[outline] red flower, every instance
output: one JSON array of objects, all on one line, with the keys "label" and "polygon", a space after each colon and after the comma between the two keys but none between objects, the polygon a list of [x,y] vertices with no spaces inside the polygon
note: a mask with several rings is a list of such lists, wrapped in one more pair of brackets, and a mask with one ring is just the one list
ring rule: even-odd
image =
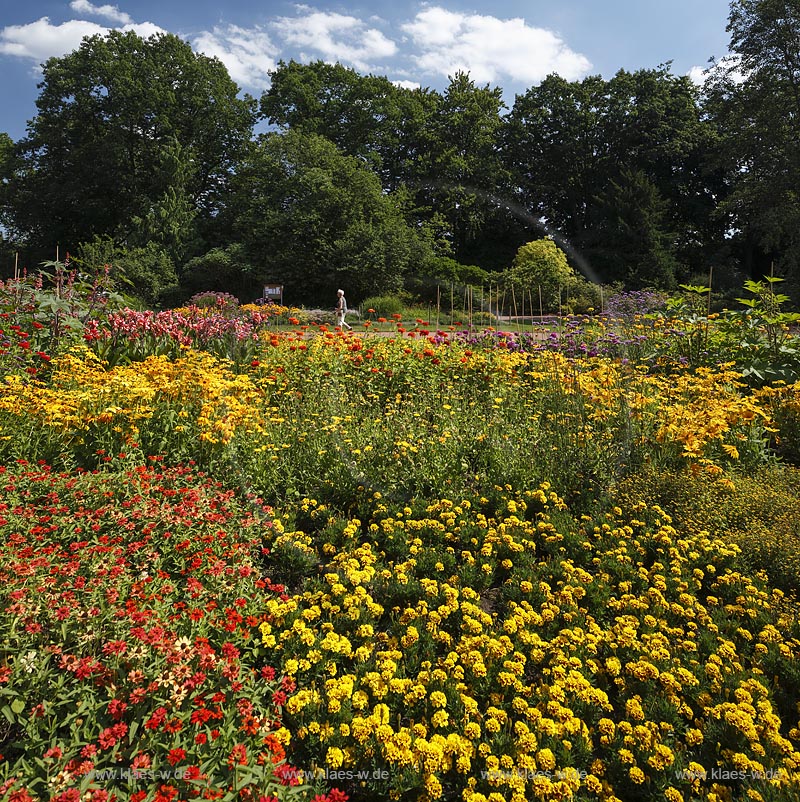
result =
[{"label": "red flower", "polygon": [[157,730],[163,723],[166,717],[167,711],[165,707],[158,707],[145,723],[145,729]]},{"label": "red flower", "polygon": [[106,728],[101,733],[98,739],[101,748],[105,749],[109,749],[116,743],[118,739],[112,728]]},{"label": "red flower", "polygon": [[186,751],[182,748],[174,748],[170,750],[167,756],[167,760],[171,765],[175,766],[186,758]]},{"label": "red flower", "polygon": [[228,764],[229,768],[233,768],[236,765],[247,765],[247,756],[246,747],[242,744],[236,744],[233,748],[228,758]]},{"label": "red flower", "polygon": [[152,764],[151,759],[149,755],[145,753],[138,753],[133,759],[131,764],[133,769],[149,769]]},{"label": "red flower", "polygon": [[198,724],[196,725],[205,724],[211,717],[211,711],[204,708],[199,709],[201,710],[194,710],[189,721],[193,724]]},{"label": "red flower", "polygon": [[44,754],[44,759],[53,758],[57,760],[61,759],[63,753],[60,747],[55,746],[48,749]]},{"label": "red flower", "polygon": [[117,721],[121,719],[127,707],[127,703],[115,698],[110,701],[108,705],[108,710],[112,717]]},{"label": "red flower", "polygon": [[74,787],[73,789],[69,789],[56,796],[51,798],[51,802],[80,802],[80,791]]},{"label": "red flower", "polygon": [[154,802],[169,802],[178,795],[178,791],[175,787],[171,786],[162,785],[157,792],[155,797]]}]

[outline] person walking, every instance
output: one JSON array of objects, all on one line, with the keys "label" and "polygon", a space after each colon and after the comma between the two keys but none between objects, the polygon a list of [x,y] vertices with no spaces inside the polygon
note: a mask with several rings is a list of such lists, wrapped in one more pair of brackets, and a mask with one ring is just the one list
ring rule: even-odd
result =
[{"label": "person walking", "polygon": [[346,322],[345,318],[347,311],[347,304],[344,293],[344,290],[340,289],[337,292],[337,299],[335,308],[337,323],[338,326],[344,329],[352,330],[352,327]]}]

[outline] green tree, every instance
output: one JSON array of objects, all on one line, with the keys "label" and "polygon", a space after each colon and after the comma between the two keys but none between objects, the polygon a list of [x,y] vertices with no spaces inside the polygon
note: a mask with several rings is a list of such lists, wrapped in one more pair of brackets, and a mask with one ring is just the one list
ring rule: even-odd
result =
[{"label": "green tree", "polygon": [[[607,202],[616,195],[611,184],[629,184],[630,172],[643,174],[664,203],[650,220],[662,226],[658,239],[677,264],[687,263],[688,269],[701,270],[707,257],[704,243],[711,239],[722,240],[724,230],[711,220],[719,183],[706,167],[707,156],[714,143],[714,128],[703,119],[696,89],[687,78],[673,76],[666,65],[653,70],[619,71],[609,82],[595,75],[574,83],[553,75],[517,99],[507,121],[504,149],[507,167],[514,177],[520,205],[528,210],[532,221],[568,243],[572,253],[581,254],[589,275],[609,282],[624,278],[614,266],[625,260],[615,257],[611,241],[598,239],[598,229],[613,230],[616,213]],[[616,256],[625,257],[620,243]]]},{"label": "green tree", "polygon": [[505,201],[509,181],[502,162],[500,148],[503,123],[502,112],[505,108],[501,88],[475,85],[467,73],[459,72],[453,76],[431,121],[431,141],[428,148],[418,155],[412,185],[418,192],[416,206],[437,211],[448,222],[454,257],[464,264],[480,264],[497,269],[504,263],[502,248],[486,248],[485,239],[490,239],[495,246],[499,245],[493,233],[507,229],[509,215]]},{"label": "green tree", "polygon": [[178,277],[173,263],[168,254],[154,242],[147,242],[140,246],[129,246],[116,242],[113,238],[96,236],[91,242],[81,243],[72,256],[72,262],[83,272],[93,275],[101,275],[106,269],[120,291],[150,306],[157,304],[165,294],[174,291],[178,284]]},{"label": "green tree", "polygon": [[523,294],[520,299],[529,296],[536,304],[540,294],[544,308],[550,310],[558,308],[562,292],[577,283],[578,275],[568,262],[566,255],[550,237],[526,243],[519,248],[511,266],[504,275],[506,285]]},{"label": "green tree", "polygon": [[28,124],[28,135],[17,144],[18,162],[5,190],[9,226],[30,242],[52,246],[59,242],[64,250],[102,234],[143,244],[145,237],[156,237],[156,244],[178,254],[198,234],[210,234],[226,194],[233,167],[251,137],[255,110],[252,98],[238,99],[238,88],[218,60],[195,54],[187,43],[172,35],[156,35],[144,40],[131,32],[111,31],[107,36],[86,38],[75,52],[45,62],[36,115]]},{"label": "green tree", "polygon": [[502,168],[499,148],[503,103],[500,88],[477,87],[464,72],[453,77],[444,95],[427,89],[401,89],[383,77],[363,76],[341,65],[319,62],[303,65],[292,62],[280,64],[272,76],[272,87],[261,98],[261,114],[272,124],[284,130],[296,130],[321,135],[333,142],[344,154],[360,157],[380,178],[385,191],[394,192],[405,186],[411,191],[410,211],[421,226],[443,227],[448,249],[463,261],[474,261],[496,267],[506,264],[516,248],[510,230],[519,225],[514,214],[508,212],[508,177]]},{"label": "green tree", "polygon": [[8,237],[8,232],[5,228],[8,211],[5,205],[8,199],[5,187],[13,170],[12,166],[14,143],[10,136],[5,133],[0,133],[0,277],[4,276],[6,264],[11,265],[12,245]]},{"label": "green tree", "polygon": [[254,146],[237,173],[230,213],[234,214],[234,230],[245,249],[247,263],[253,266],[256,278],[284,283],[288,299],[330,305],[333,291],[342,285],[353,303],[360,297],[398,290],[407,271],[431,258],[431,247],[406,220],[405,196],[384,192],[377,176],[358,158],[342,154],[332,142],[319,135],[292,131],[265,135]]},{"label": "green tree", "polygon": [[598,211],[598,222],[587,241],[591,246],[594,262],[603,275],[614,275],[632,289],[650,287],[668,289],[674,288],[680,266],[675,257],[673,245],[676,236],[669,229],[669,207],[650,178],[641,170],[623,170],[617,180],[611,181],[607,189],[595,200]]},{"label": "green tree", "polygon": [[721,162],[726,171],[731,192],[720,200],[719,218],[734,231],[745,267],[758,279],[775,266],[775,270],[791,277],[795,293],[800,283],[800,84],[800,4],[794,0],[733,0],[727,29],[731,36],[730,49],[737,57],[715,64],[706,83],[705,105],[709,116],[717,125],[722,142]]},{"label": "green tree", "polygon": [[271,125],[323,136],[333,142],[343,154],[360,157],[376,171],[386,189],[394,190],[414,175],[414,164],[420,152],[425,151],[430,137],[430,119],[441,97],[428,89],[405,89],[380,76],[364,76],[338,63],[330,64],[320,61],[305,64],[281,62],[271,76],[271,88],[261,96],[260,113]]},{"label": "green tree", "polygon": [[589,204],[608,175],[608,145],[604,137],[602,121],[605,112],[607,85],[598,75],[579,82],[571,82],[552,74],[537,86],[518,96],[507,119],[503,150],[507,168],[514,177],[518,201],[530,216],[531,225],[549,227],[574,243],[580,242],[589,224]]}]

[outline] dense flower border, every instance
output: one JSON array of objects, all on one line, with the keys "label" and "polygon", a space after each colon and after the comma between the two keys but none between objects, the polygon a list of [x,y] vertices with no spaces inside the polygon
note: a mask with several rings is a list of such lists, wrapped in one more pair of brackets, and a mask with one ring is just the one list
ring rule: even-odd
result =
[{"label": "dense flower border", "polygon": [[157,461],[126,472],[59,474],[41,465],[0,469],[0,633],[0,752],[0,794],[18,800],[43,798],[59,802],[120,799],[228,799],[267,800],[298,780],[293,770],[284,763],[289,733],[281,724],[281,708],[296,683],[275,671],[272,652],[261,644],[258,628],[265,615],[267,599],[283,596],[283,588],[262,576],[259,566],[264,533],[280,525],[255,498],[244,507],[230,492],[190,468],[160,468]]}]

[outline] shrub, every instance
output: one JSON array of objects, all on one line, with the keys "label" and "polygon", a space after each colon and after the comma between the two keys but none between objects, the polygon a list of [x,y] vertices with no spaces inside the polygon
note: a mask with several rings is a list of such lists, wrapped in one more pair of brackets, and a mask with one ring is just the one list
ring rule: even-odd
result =
[{"label": "shrub", "polygon": [[203,308],[233,308],[239,305],[238,299],[233,294],[222,292],[206,291],[194,294],[188,301],[188,305]]},{"label": "shrub", "polygon": [[[396,314],[402,314],[404,310],[404,305],[402,299],[393,295],[384,295],[365,298],[361,304],[362,313],[363,317],[368,318],[372,316],[383,317],[388,318]],[[372,314],[368,311],[372,309]]]}]

